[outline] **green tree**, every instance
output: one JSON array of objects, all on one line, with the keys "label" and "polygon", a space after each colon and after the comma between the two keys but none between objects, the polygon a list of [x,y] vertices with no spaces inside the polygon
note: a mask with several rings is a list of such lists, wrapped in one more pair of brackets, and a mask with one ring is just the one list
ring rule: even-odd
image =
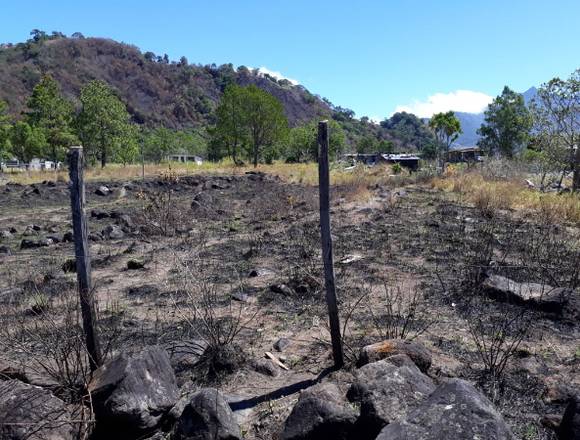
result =
[{"label": "green tree", "polygon": [[247,93],[247,89],[233,84],[227,86],[223,94],[216,112],[217,120],[216,126],[211,133],[212,137],[211,146],[213,158],[220,158],[227,154],[237,165],[243,147],[248,144],[249,139],[248,115],[245,101]]},{"label": "green tree", "polygon": [[[317,133],[317,121],[311,121],[309,123],[290,129],[286,142],[284,155],[287,162],[301,162],[316,161],[318,156]],[[345,133],[338,122],[334,120],[329,120],[329,154],[331,158],[336,158],[344,149],[346,141]]]},{"label": "green tree", "polygon": [[422,151],[425,146],[433,142],[434,138],[433,133],[429,130],[427,126],[423,121],[413,114],[404,112],[399,112],[394,114],[388,119],[383,120],[380,125],[390,133],[393,138],[401,140],[404,149],[409,150],[414,149]]},{"label": "green tree", "polygon": [[47,153],[54,162],[64,158],[66,148],[76,142],[77,138],[72,127],[73,115],[73,109],[72,104],[61,95],[57,82],[50,75],[45,75],[34,88],[32,94],[27,103],[29,110],[27,114],[26,120],[32,128],[43,130],[47,145],[49,150]]},{"label": "green tree", "polygon": [[8,159],[11,151],[11,127],[10,118],[7,112],[8,106],[4,101],[0,100],[0,172],[2,172],[1,164],[4,160]]},{"label": "green tree", "polygon": [[257,167],[258,161],[264,156],[268,156],[269,152],[264,150],[275,148],[277,143],[281,141],[287,133],[288,125],[281,102],[270,94],[254,85],[251,85],[245,88],[245,92],[244,109],[246,125],[250,139],[251,154],[253,161],[254,167]]},{"label": "green tree", "polygon": [[118,149],[123,148],[130,144],[130,138],[136,134],[130,123],[130,116],[121,100],[117,97],[108,85],[102,81],[94,80],[82,88],[80,99],[82,108],[77,120],[77,125],[81,139],[87,151],[87,156],[100,159],[101,166],[105,167],[110,157],[119,157]]},{"label": "green tree", "polygon": [[217,116],[217,124],[211,131],[212,138],[209,147],[209,153],[212,158],[216,158],[226,153],[237,163],[240,152],[244,150],[256,167],[260,160],[270,161],[278,156],[281,144],[288,132],[288,124],[284,113],[282,104],[275,97],[253,85],[243,87],[231,84],[227,86],[216,112]]},{"label": "green tree", "polygon": [[562,174],[562,178],[567,171],[573,171],[573,191],[580,190],[580,69],[577,69],[567,81],[555,78],[540,87],[532,107],[532,113],[534,117],[534,130],[541,143],[540,147],[552,161],[558,163]]},{"label": "green tree", "polygon": [[481,138],[477,145],[490,155],[496,155],[500,154],[512,158],[515,152],[521,150],[525,145],[529,139],[529,135],[532,124],[532,118],[528,109],[525,104],[523,96],[513,91],[507,85],[503,90],[501,95],[496,97],[485,112],[485,121],[477,131]]},{"label": "green tree", "polygon": [[21,161],[27,163],[31,161],[31,159],[40,155],[44,149],[47,143],[45,136],[45,131],[38,127],[31,126],[26,121],[17,121],[12,127],[10,135],[12,148],[11,149],[13,155]]},{"label": "green tree", "polygon": [[368,153],[373,153],[379,151],[379,144],[378,140],[374,137],[370,135],[362,136],[358,141],[356,145],[356,151],[361,154]]},{"label": "green tree", "polygon": [[456,140],[462,131],[460,122],[452,110],[444,113],[443,112],[435,114],[432,116],[429,122],[429,126],[433,131],[438,144],[440,145],[444,152],[442,163],[443,169],[448,156],[451,144]]}]

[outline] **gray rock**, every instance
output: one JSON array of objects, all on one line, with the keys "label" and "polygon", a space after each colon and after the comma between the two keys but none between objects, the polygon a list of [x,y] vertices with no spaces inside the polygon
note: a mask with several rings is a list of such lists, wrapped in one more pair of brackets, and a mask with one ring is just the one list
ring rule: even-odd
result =
[{"label": "gray rock", "polygon": [[103,239],[103,235],[102,237],[101,233],[95,232],[91,232],[93,233],[89,233],[88,239],[91,241],[102,241]]},{"label": "gray rock", "polygon": [[101,420],[119,429],[134,432],[140,432],[148,430],[157,426],[165,412],[169,411],[176,402],[179,396],[175,375],[171,366],[169,356],[165,350],[156,346],[146,348],[138,354],[130,356],[122,354],[96,370],[89,385],[89,389],[96,404],[96,411]]},{"label": "gray rock", "polygon": [[91,210],[91,217],[98,219],[100,219],[109,218],[110,216],[109,212],[99,208],[94,208],[96,209]]},{"label": "gray rock", "polygon": [[292,296],[294,293],[292,289],[288,286],[284,284],[275,284],[269,287],[272,292],[282,294],[286,296]]},{"label": "gray rock", "polygon": [[125,235],[122,229],[117,225],[109,225],[102,231],[102,235],[108,239],[122,239]]},{"label": "gray rock", "polygon": [[285,350],[291,343],[291,341],[287,338],[281,337],[283,338],[280,338],[275,342],[273,346],[277,351],[281,352]]},{"label": "gray rock", "polygon": [[10,247],[3,245],[1,246],[0,247],[0,255],[4,255],[9,256],[12,254]]},{"label": "gray rock", "polygon": [[507,440],[513,438],[511,432],[503,419],[488,399],[467,382],[459,379],[450,379],[449,381],[439,386],[431,396],[404,418],[388,425],[381,432],[376,440],[471,440],[475,439],[488,440]]},{"label": "gray rock", "polygon": [[559,440],[575,440],[580,439],[580,395],[571,398],[567,406],[558,431],[558,436]]},{"label": "gray rock", "polygon": [[95,194],[101,196],[105,196],[109,195],[111,191],[110,190],[108,187],[104,186],[99,186],[95,192]]},{"label": "gray rock", "polygon": [[363,347],[359,355],[358,366],[360,366],[399,354],[405,354],[417,365],[422,372],[426,373],[430,367],[432,362],[432,357],[430,352],[422,345],[418,343],[400,339],[390,339]]},{"label": "gray rock", "polygon": [[68,421],[74,418],[63,401],[54,396],[47,390],[15,380],[0,382],[0,438],[4,440],[74,440],[74,427]]},{"label": "gray rock", "polygon": [[431,379],[425,375],[409,360],[405,361],[403,357],[399,356],[400,366],[395,365],[387,359],[365,365],[356,372],[356,379],[348,391],[349,400],[359,402],[361,407],[361,412],[359,422],[361,431],[366,438],[374,438],[384,426],[404,416],[410,411],[415,408],[435,390],[435,385]]},{"label": "gray rock", "polygon": [[8,239],[12,237],[12,233],[10,231],[6,230],[1,230],[0,233],[0,240],[4,239]]},{"label": "gray rock", "polygon": [[164,347],[167,351],[170,357],[171,364],[175,371],[178,372],[194,368],[200,361],[208,346],[208,343],[202,340],[193,340],[189,341],[175,341],[165,344]]},{"label": "gray rock", "polygon": [[174,440],[242,440],[241,431],[236,421],[233,413],[229,405],[223,396],[218,390],[210,388],[205,388],[193,394],[190,401],[185,407],[175,427],[174,436]]},{"label": "gray rock", "polygon": [[20,248],[23,249],[31,249],[50,246],[54,242],[50,239],[46,238],[47,239],[35,240],[23,239],[21,242]]},{"label": "gray rock", "polygon": [[571,289],[553,287],[536,283],[520,283],[499,275],[491,275],[483,281],[482,286],[483,291],[489,296],[495,299],[499,300],[532,307],[550,313],[562,313],[570,298],[574,294]]},{"label": "gray rock", "polygon": [[259,373],[269,376],[273,377],[277,377],[280,373],[279,368],[275,365],[268,359],[258,359],[252,361],[252,365],[253,369]]},{"label": "gray rock", "polygon": [[329,383],[316,385],[302,392],[298,401],[286,421],[280,439],[285,440],[345,440],[351,437],[357,417],[355,410],[344,400],[336,385]]},{"label": "gray rock", "polygon": [[74,235],[72,231],[67,231],[63,236],[62,242],[73,242],[74,240]]}]

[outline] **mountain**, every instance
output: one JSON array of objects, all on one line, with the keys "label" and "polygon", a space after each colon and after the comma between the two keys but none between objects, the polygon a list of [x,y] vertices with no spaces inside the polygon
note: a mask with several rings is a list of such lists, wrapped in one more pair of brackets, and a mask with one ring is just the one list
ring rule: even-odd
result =
[{"label": "mountain", "polygon": [[77,105],[80,88],[90,80],[97,79],[105,81],[118,93],[136,122],[152,126],[160,125],[177,129],[205,126],[213,121],[213,112],[225,87],[233,82],[243,85],[254,84],[275,96],[282,102],[291,126],[313,119],[330,116],[333,111],[330,105],[301,86],[243,67],[236,69],[230,64],[205,66],[188,64],[185,58],[178,62],[169,62],[168,57],[157,57],[150,52],[143,54],[137,47],[102,38],[68,38],[60,36],[11,45],[4,44],[0,49],[0,99],[6,100],[12,114],[17,117],[25,110],[27,98],[42,75],[48,73],[58,81],[64,94]]}]

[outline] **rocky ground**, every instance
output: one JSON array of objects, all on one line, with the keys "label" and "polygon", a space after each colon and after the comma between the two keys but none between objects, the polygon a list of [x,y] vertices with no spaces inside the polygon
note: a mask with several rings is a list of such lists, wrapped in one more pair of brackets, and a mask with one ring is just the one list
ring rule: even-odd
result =
[{"label": "rocky ground", "polygon": [[[345,342],[346,367],[333,373],[324,297],[318,235],[317,188],[287,183],[260,173],[228,176],[164,176],[143,181],[89,183],[87,191],[94,291],[98,304],[98,322],[107,365],[91,380],[82,351],[75,290],[76,281],[67,184],[61,182],[0,187],[0,375],[5,395],[33,396],[41,414],[58,412],[59,427],[42,427],[26,435],[5,429],[5,438],[49,438],[41,429],[60,429],[54,438],[74,438],[69,426],[91,426],[93,438],[111,437],[111,425],[127,432],[126,438],[198,438],[191,433],[221,426],[217,438],[281,439],[314,438],[510,438],[553,439],[569,399],[580,390],[579,306],[580,232],[572,226],[540,224],[520,213],[505,211],[486,214],[424,184],[395,187],[342,186],[332,189],[332,221],[337,284]],[[463,402],[450,417],[462,426],[461,434],[444,431],[449,398]],[[14,418],[14,401],[0,396],[0,415]],[[17,423],[36,421],[24,402]],[[213,427],[203,427],[208,404],[216,412]],[[392,342],[365,351],[360,348],[385,340]],[[98,424],[91,423],[89,403],[93,404]],[[496,368],[494,377],[490,374],[486,359]],[[417,343],[410,350],[401,338]],[[507,351],[505,366],[497,361]],[[491,431],[477,431],[477,425],[487,426]]]}]

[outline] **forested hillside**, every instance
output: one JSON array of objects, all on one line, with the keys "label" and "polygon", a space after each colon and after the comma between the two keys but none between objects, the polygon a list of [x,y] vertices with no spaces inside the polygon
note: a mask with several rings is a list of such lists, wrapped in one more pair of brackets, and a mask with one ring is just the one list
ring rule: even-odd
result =
[{"label": "forested hillside", "polygon": [[191,64],[184,56],[178,61],[170,61],[168,56],[145,52],[134,46],[103,38],[86,38],[78,33],[68,37],[58,32],[50,34],[35,30],[29,40],[23,43],[5,43],[0,46],[0,101],[6,101],[9,115],[18,120],[27,110],[27,101],[34,87],[45,74],[50,74],[59,84],[64,97],[70,100],[78,110],[80,106],[79,96],[81,88],[93,79],[105,81],[125,104],[134,122],[147,127],[162,127],[175,130],[192,129],[205,129],[216,122],[215,110],[227,85],[234,83],[242,86],[255,85],[271,94],[281,102],[290,126],[295,127],[316,119],[333,118],[344,128],[348,150],[375,151],[386,144],[397,150],[414,150],[423,148],[424,133],[409,133],[408,127],[402,131],[389,124],[373,124],[366,118],[355,119],[354,113],[308,91],[305,87],[242,66],[235,68],[232,64],[216,65]]}]

